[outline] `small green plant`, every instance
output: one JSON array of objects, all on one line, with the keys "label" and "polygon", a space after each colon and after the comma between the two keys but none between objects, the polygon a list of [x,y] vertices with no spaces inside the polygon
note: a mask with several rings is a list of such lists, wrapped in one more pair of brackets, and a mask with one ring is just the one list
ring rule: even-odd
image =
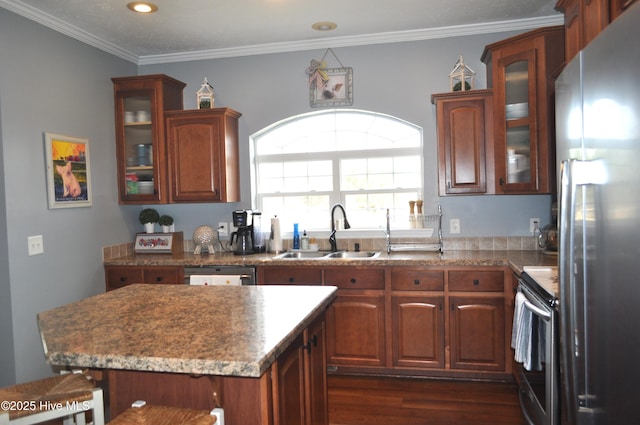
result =
[{"label": "small green plant", "polygon": [[168,215],[161,215],[158,220],[158,224],[162,226],[169,226],[173,224],[174,220],[172,216]]},{"label": "small green plant", "polygon": [[140,212],[139,216],[139,220],[141,224],[152,223],[157,223],[160,217],[159,214],[155,209],[151,208],[145,208]]}]

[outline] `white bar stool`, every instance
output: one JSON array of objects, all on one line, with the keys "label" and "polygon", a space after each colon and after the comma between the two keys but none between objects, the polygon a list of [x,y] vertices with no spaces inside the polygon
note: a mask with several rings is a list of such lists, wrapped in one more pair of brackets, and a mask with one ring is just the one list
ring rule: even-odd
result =
[{"label": "white bar stool", "polygon": [[27,425],[36,424],[54,419],[63,418],[63,425],[86,425],[85,412],[92,411],[94,425],[104,425],[104,413],[102,389],[94,386],[82,373],[71,373],[20,384],[0,389],[0,399],[3,403],[0,409],[0,425]]}]

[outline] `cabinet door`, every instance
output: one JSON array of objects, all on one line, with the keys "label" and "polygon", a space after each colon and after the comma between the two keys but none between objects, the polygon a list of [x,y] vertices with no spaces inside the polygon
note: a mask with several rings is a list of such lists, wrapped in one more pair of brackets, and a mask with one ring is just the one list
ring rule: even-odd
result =
[{"label": "cabinet door", "polygon": [[304,368],[302,335],[300,335],[280,357],[277,362],[276,392],[276,400],[274,400],[274,423],[284,425],[305,425],[305,401]]},{"label": "cabinet door", "polygon": [[565,61],[568,62],[581,50],[583,45],[582,36],[581,6],[583,0],[560,0],[555,7],[564,12],[565,38]]},{"label": "cabinet door", "polygon": [[304,333],[305,348],[306,352],[305,357],[306,362],[305,371],[305,389],[307,409],[308,425],[328,425],[327,377],[326,372],[327,363],[326,358],[325,322],[324,315],[320,318],[315,320]]},{"label": "cabinet door", "polygon": [[105,270],[106,290],[109,291],[117,289],[131,284],[144,282],[143,273],[143,269],[139,267],[130,267],[106,266]]},{"label": "cabinet door", "polygon": [[504,297],[456,296],[450,296],[449,300],[450,306],[450,326],[449,333],[451,364],[452,369],[499,371],[505,371],[505,328]]},{"label": "cabinet door", "polygon": [[182,90],[186,84],[163,75],[151,75],[117,78],[113,78],[115,105],[116,148],[118,175],[118,185],[121,204],[146,204],[167,203],[166,158],[164,111],[168,109],[182,109]]},{"label": "cabinet door", "polygon": [[187,111],[175,111],[166,114],[167,138],[169,160],[170,196],[171,202],[232,202],[239,201],[237,118],[239,114],[233,112],[233,119],[228,120],[231,109],[222,109]]},{"label": "cabinet door", "polygon": [[499,104],[494,111],[496,123],[495,168],[497,183],[496,191],[501,193],[518,192],[536,192],[538,188],[538,130],[537,126],[538,114],[538,102],[536,86],[536,65],[537,57],[535,48],[530,48],[524,51],[502,57],[498,62],[497,70],[500,76],[495,80],[502,82],[501,90],[497,91],[496,100]]},{"label": "cabinet door", "polygon": [[443,308],[444,296],[392,296],[392,327],[393,349],[393,365],[402,367],[425,368],[444,368],[444,348],[445,344],[444,331],[444,313]]},{"label": "cabinet door", "polygon": [[467,92],[463,94],[433,95],[436,104],[437,118],[439,175],[439,187],[440,195],[465,194],[481,194],[487,192],[487,146],[493,143],[492,106],[492,92],[487,90]]},{"label": "cabinet door", "polygon": [[350,293],[349,295],[339,295],[327,310],[327,348],[328,364],[335,365],[383,366],[385,362],[385,318],[385,301],[383,295],[363,295]]},{"label": "cabinet door", "polygon": [[275,285],[286,284],[313,285],[322,285],[322,271],[320,268],[304,267],[283,267],[275,266],[273,267],[263,267],[258,269],[257,273],[258,283],[261,284],[277,284]]}]

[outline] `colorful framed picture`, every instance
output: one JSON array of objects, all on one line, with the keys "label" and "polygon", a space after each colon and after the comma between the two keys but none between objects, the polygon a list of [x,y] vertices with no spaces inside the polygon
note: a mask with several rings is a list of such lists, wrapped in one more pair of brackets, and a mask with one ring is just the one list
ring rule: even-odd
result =
[{"label": "colorful framed picture", "polygon": [[45,133],[46,172],[48,195],[48,205],[49,209],[61,208],[88,207],[92,205],[92,197],[90,173],[89,150],[88,140],[51,133]]},{"label": "colorful framed picture", "polygon": [[312,107],[349,106],[353,105],[353,90],[352,86],[353,72],[351,67],[343,68],[328,68],[323,70],[327,75],[328,79],[321,84],[315,83],[310,86],[310,103]]}]

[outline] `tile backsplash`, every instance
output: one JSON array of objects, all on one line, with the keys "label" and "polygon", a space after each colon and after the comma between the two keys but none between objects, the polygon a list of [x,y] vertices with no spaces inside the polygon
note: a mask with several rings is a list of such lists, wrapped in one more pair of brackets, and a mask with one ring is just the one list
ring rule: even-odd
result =
[{"label": "tile backsplash", "polygon": [[[465,250],[540,250],[535,239],[531,236],[516,236],[512,237],[460,237],[454,238],[450,237],[443,240],[444,251]],[[337,241],[338,250],[354,250],[355,244],[358,243],[361,250],[382,251],[386,249],[384,238],[343,239]],[[130,255],[134,253],[132,242],[108,246],[103,247],[103,260],[107,260]],[[195,247],[193,240],[184,240],[184,252],[193,252]],[[318,239],[319,250],[329,250],[330,246],[328,240],[324,239]],[[394,238],[394,243],[421,242],[420,240],[408,238]],[[291,250],[292,240],[284,240],[284,250]]]}]

